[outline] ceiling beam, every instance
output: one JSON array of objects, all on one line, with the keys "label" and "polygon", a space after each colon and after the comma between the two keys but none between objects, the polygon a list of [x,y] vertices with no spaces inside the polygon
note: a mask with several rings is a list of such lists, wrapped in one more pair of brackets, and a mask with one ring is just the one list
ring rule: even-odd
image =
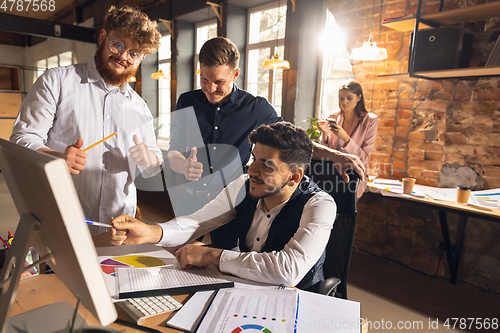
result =
[{"label": "ceiling beam", "polygon": [[5,31],[28,35],[44,37],[50,37],[67,39],[91,43],[95,43],[94,36],[96,36],[96,30],[92,28],[89,28],[54,22],[35,19],[1,13],[0,14],[0,31]]}]

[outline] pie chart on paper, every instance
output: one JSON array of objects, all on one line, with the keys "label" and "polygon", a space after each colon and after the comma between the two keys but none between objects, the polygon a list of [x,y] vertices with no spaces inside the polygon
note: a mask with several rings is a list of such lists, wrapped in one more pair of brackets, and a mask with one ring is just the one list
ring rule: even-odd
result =
[{"label": "pie chart on paper", "polygon": [[115,268],[134,267],[138,268],[141,267],[151,267],[162,266],[166,264],[160,259],[155,257],[140,255],[130,255],[128,256],[121,256],[109,258],[104,260],[100,262],[101,268],[104,273],[111,276],[115,276]]}]

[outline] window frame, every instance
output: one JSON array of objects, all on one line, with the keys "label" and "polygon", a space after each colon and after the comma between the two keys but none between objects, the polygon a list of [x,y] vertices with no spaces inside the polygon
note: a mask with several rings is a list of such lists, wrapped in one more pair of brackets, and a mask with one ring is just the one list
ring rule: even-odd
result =
[{"label": "window frame", "polygon": [[[269,60],[277,52],[276,48],[285,47],[286,29],[285,27],[285,36],[282,38],[274,39],[267,41],[250,44],[250,35],[251,15],[254,13],[280,7],[280,1],[274,1],[269,3],[250,8],[248,9],[247,16],[247,20],[246,53],[245,73],[246,78],[244,84],[244,88],[247,92],[249,88],[248,88],[249,66],[250,52],[255,50],[270,48]],[[274,104],[275,97],[275,93],[274,89],[275,83],[276,71],[269,69],[268,96],[268,101],[272,104]],[[287,7],[287,3],[281,5]]]},{"label": "window frame", "polygon": [[200,89],[199,84],[200,80],[199,75],[199,73],[197,73],[197,68],[199,61],[199,53],[197,49],[198,35],[198,30],[200,27],[209,26],[215,24],[218,28],[218,23],[217,18],[214,19],[212,19],[201,22],[195,24],[194,35],[194,64],[193,62],[194,69],[193,71],[194,75],[193,86],[194,84],[193,89],[196,90]]},{"label": "window frame", "polygon": [[[160,69],[161,65],[166,64],[170,64],[170,73],[165,73],[168,79],[161,79],[164,80],[168,80],[168,85],[170,85],[169,90],[170,93],[172,89],[171,84],[171,76],[172,54],[172,36],[169,31],[162,34],[162,38],[170,36],[170,57],[168,58],[160,59],[160,51],[157,52],[157,71],[161,70]],[[158,97],[158,108],[157,112],[158,116],[157,119],[158,123],[163,125],[163,122],[160,122],[162,114],[163,103],[161,101],[161,93],[160,82],[158,82],[158,91],[157,89]],[[158,130],[158,138],[156,139],[168,140],[170,139],[171,129],[170,127],[168,130],[168,136],[160,136],[161,129]],[[172,122],[172,118],[171,116],[172,112],[171,108],[171,96],[167,104],[169,109],[168,113],[170,114],[170,119],[169,126],[171,127]]]},{"label": "window frame", "polygon": [[[323,72],[325,60],[325,52],[319,52],[319,59],[317,77],[316,102],[315,100],[314,117],[317,118],[323,118],[329,116],[329,114],[323,114],[326,110],[321,110],[322,104],[322,95],[323,83],[329,78],[323,78]],[[326,6],[323,11],[324,23],[325,30],[328,29],[328,13],[330,12],[334,19],[336,18]],[[350,78],[352,77],[350,77],[344,78],[344,81]],[[351,64],[351,72],[352,70],[352,62]],[[347,51],[347,45],[343,45],[346,47]],[[354,73],[352,76],[354,80]]]}]

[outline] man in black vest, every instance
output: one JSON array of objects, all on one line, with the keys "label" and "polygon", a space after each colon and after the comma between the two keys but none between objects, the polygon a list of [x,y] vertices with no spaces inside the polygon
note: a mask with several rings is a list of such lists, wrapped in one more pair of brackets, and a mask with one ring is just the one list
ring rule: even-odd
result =
[{"label": "man in black vest", "polygon": [[198,266],[214,265],[222,271],[244,278],[266,283],[306,288],[324,279],[323,272],[324,252],[336,214],[336,205],[332,197],[318,188],[304,173],[311,159],[313,146],[306,132],[288,121],[260,126],[249,135],[249,140],[254,146],[252,153],[253,161],[246,174],[235,180],[214,200],[198,211],[188,216],[176,218],[166,223],[147,225],[124,214],[113,220],[112,241],[113,245],[151,243],[169,247],[173,247],[188,243],[195,238],[229,222],[237,224],[240,252],[189,244],[182,247],[176,251],[176,257],[183,268]]}]

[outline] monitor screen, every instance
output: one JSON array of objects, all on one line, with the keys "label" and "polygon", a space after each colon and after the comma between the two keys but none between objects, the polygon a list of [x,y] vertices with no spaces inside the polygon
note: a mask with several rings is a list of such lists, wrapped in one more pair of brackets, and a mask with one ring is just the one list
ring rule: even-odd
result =
[{"label": "monitor screen", "polygon": [[[0,168],[21,218],[11,250],[15,253],[21,248],[26,249],[30,245],[42,256],[50,252],[53,257],[50,266],[61,280],[75,296],[80,298],[81,303],[104,325],[108,325],[116,320],[117,314],[106,285],[97,258],[97,254],[71,177],[66,162],[62,159],[56,158],[44,153],[34,151],[0,139]],[[41,223],[31,232],[24,230],[20,230],[22,223],[37,220]],[[0,311],[5,311],[4,302],[9,300],[1,300]],[[6,312],[10,312],[10,305],[8,307]],[[15,292],[10,298],[15,298]],[[2,290],[4,295],[7,290]]]}]

